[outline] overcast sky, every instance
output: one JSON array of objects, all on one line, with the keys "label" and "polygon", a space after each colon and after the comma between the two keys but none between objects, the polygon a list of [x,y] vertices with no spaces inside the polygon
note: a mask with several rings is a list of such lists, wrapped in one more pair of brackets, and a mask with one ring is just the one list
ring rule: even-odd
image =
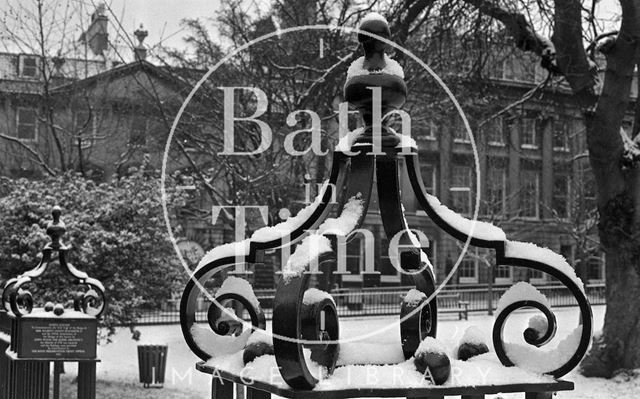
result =
[{"label": "overcast sky", "polygon": [[220,6],[220,0],[109,0],[111,9],[121,22],[130,35],[142,22],[150,34],[146,40],[151,46],[162,40],[167,44],[174,47],[180,46],[185,33],[180,26],[180,21],[186,18],[201,18],[214,17]]},{"label": "overcast sky", "polygon": [[[186,18],[202,18],[215,17],[220,7],[220,0],[107,0],[110,9],[107,13],[111,22],[109,29],[110,38],[120,50],[121,55],[131,55],[130,47],[133,40],[133,33],[142,22],[149,35],[144,43],[152,47],[160,42],[171,47],[183,47],[183,38],[186,33],[181,26],[181,21]],[[12,42],[11,31],[16,33],[12,36],[21,38],[34,37],[33,32],[24,31],[22,27],[28,24],[11,14],[10,10],[35,10],[35,0],[0,0],[0,28],[5,20],[4,31],[0,30],[1,51],[29,51],[23,48],[16,47]],[[73,15],[71,26],[64,26],[67,38],[77,38],[90,21],[90,15],[100,0],[45,0],[44,4],[51,15],[56,15],[58,20],[62,20],[64,15],[72,10]],[[618,12],[618,0],[601,0],[598,5],[596,15],[612,20]],[[268,5],[272,0],[244,0],[247,2]],[[55,47],[60,41],[52,40],[51,52],[59,51]],[[215,24],[209,23],[212,36],[216,33]],[[24,19],[29,22],[28,14]],[[29,23],[33,24],[33,17]]]}]

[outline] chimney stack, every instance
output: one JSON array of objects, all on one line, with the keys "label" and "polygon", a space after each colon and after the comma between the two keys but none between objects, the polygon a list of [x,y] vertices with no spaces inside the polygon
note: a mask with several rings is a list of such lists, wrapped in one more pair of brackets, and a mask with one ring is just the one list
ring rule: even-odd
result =
[{"label": "chimney stack", "polygon": [[143,25],[141,23],[140,26],[134,33],[139,43],[134,48],[134,56],[136,61],[145,60],[147,55],[147,49],[143,42],[148,35],[148,31],[143,29]]},{"label": "chimney stack", "polygon": [[65,63],[65,59],[61,54],[59,50],[57,54],[57,55],[51,58],[54,68],[53,76],[56,77],[63,77],[64,75],[63,71],[62,69]]},{"label": "chimney stack", "polygon": [[106,7],[104,3],[99,3],[91,17],[91,23],[85,32],[83,32],[80,38],[80,42],[86,43],[93,53],[95,55],[101,56],[104,55],[104,51],[108,49],[108,18],[106,15]]}]

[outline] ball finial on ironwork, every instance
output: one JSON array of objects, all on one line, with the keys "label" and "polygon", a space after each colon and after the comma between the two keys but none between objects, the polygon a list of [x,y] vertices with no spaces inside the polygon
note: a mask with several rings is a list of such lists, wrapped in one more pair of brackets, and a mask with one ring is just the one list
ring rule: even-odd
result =
[{"label": "ball finial on ironwork", "polygon": [[[365,69],[370,70],[379,70],[385,67],[384,53],[389,50],[388,44],[378,39],[359,32],[358,39],[362,46],[365,54]],[[387,39],[391,39],[391,34],[389,25],[385,18],[379,14],[375,13],[370,13],[361,21],[359,28],[361,31],[368,32]]]},{"label": "ball finial on ironwork", "polygon": [[46,231],[47,235],[51,238],[51,248],[56,250],[62,248],[61,238],[66,232],[66,227],[64,223],[61,219],[61,215],[62,211],[59,206],[55,206],[52,210],[52,214],[53,220],[48,225]]}]

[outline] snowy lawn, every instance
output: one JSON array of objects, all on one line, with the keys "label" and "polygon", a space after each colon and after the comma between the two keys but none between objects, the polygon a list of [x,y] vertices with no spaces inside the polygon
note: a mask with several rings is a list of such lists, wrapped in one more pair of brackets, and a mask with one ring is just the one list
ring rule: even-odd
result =
[{"label": "snowy lawn", "polygon": [[[194,365],[198,360],[191,352],[184,342],[179,325],[141,327],[142,337],[140,344],[165,344],[169,345],[165,387],[174,390],[180,390],[198,397],[207,398],[210,393],[210,376],[195,371]],[[132,340],[128,329],[121,329],[113,338],[113,342],[99,347],[98,354],[102,361],[98,366],[98,379],[104,381],[115,381],[136,384],[138,379],[137,342]],[[636,398],[640,388],[640,376],[622,376],[609,380],[584,378],[575,371],[563,378],[575,382],[576,390],[572,392],[560,392],[557,397],[562,398]],[[469,326],[474,325],[489,334],[493,324],[493,318],[485,314],[471,313],[468,321],[440,319],[437,337],[444,339],[458,340]],[[377,317],[373,318],[341,319],[341,338],[359,336],[363,331],[370,332],[385,328],[397,321],[396,317]],[[555,310],[558,321],[558,338],[564,337],[577,325],[578,313],[577,308],[559,308]],[[533,312],[522,311],[512,316],[505,330],[511,331],[507,336],[507,341],[519,338]],[[364,345],[378,342],[387,343],[400,338],[397,327],[367,338],[362,342],[355,342],[348,345]],[[593,306],[595,332],[603,327],[604,306]],[[162,390],[154,390],[159,398],[174,398],[168,390],[164,396]],[[70,364],[67,368],[68,374],[75,374]]]}]

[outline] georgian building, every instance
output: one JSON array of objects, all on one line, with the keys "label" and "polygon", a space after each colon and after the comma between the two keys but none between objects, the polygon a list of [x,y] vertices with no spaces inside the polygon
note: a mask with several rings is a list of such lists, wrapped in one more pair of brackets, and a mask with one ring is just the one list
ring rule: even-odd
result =
[{"label": "georgian building", "polygon": [[[544,80],[544,74],[526,55],[515,53],[491,63],[490,76],[478,100],[493,98],[493,107],[479,108],[468,115],[478,151],[480,186],[476,181],[476,170],[472,144],[459,116],[451,111],[423,112],[428,116],[412,127],[412,135],[418,143],[422,177],[427,190],[450,208],[472,218],[477,194],[480,198],[479,219],[501,226],[511,240],[530,241],[564,255],[586,282],[600,282],[604,280],[603,259],[598,249],[595,227],[595,195],[589,169],[582,115],[571,102],[571,92],[561,84],[542,89],[526,101],[518,102]],[[166,115],[159,111],[158,104],[180,103],[191,87],[175,75],[144,60],[142,46],[134,49],[136,62],[116,65],[102,57],[94,59],[50,59],[51,76],[46,85],[48,102],[44,105],[45,87],[41,74],[41,57],[27,54],[0,54],[0,135],[0,175],[36,178],[43,174],[41,162],[58,167],[63,156],[67,165],[81,166],[101,180],[109,179],[148,153],[158,165],[169,128]],[[462,285],[510,284],[514,281],[526,280],[536,284],[554,284],[545,274],[509,267],[494,268],[490,251],[472,248],[462,260],[451,282]],[[417,205],[405,175],[402,192],[409,226],[424,232],[430,240],[430,258],[436,269],[438,281],[442,281],[457,261],[462,245],[437,228]],[[234,234],[213,223],[210,216],[185,218],[185,250],[194,251],[195,262],[204,250],[233,239]],[[394,268],[388,258],[388,245],[375,204],[377,194],[373,191],[373,209],[364,223],[375,235],[375,269],[381,272],[379,285],[403,285],[410,282]],[[366,247],[364,240],[356,239],[348,244],[347,263],[353,274],[342,278],[341,286],[361,286]],[[273,288],[278,262],[258,266],[254,274],[256,288]],[[87,42],[104,49],[103,18],[96,18],[96,27]],[[64,133],[64,155],[60,154],[52,137],[46,130],[51,129],[52,122]],[[194,204],[211,213],[211,201],[194,191]],[[56,116],[51,120],[46,113],[49,104]]]},{"label": "georgian building", "polygon": [[[427,191],[453,210],[472,218],[479,194],[479,220],[488,221],[501,227],[511,240],[532,242],[561,254],[575,267],[578,275],[587,283],[604,282],[604,259],[598,245],[595,194],[586,148],[586,137],[582,114],[572,103],[570,90],[560,83],[552,89],[543,89],[534,97],[490,119],[496,111],[467,114],[474,136],[479,158],[480,186],[476,180],[476,167],[471,140],[458,113],[435,114],[412,129],[412,135],[417,141],[423,181]],[[492,65],[491,79],[484,88],[486,96],[497,100],[492,109],[506,109],[524,96],[541,82],[544,73],[526,55],[515,53]],[[553,278],[537,271],[507,266],[495,267],[491,250],[470,247],[449,284],[465,286],[484,286],[490,282],[497,286],[525,280],[537,285],[554,284]],[[408,222],[411,228],[423,231],[430,240],[430,258],[436,269],[437,281],[443,281],[459,258],[463,245],[435,226],[414,200],[409,182],[405,175],[402,191]],[[381,271],[380,285],[403,285],[411,283],[411,279],[397,271],[386,256],[388,245],[378,214],[374,212],[367,216],[366,223],[377,237],[376,254],[376,270]],[[348,260],[350,271],[363,270],[364,239],[355,239],[349,245]],[[363,284],[361,275],[343,277],[343,286]],[[624,122],[624,128],[628,130],[632,124]]]}]

